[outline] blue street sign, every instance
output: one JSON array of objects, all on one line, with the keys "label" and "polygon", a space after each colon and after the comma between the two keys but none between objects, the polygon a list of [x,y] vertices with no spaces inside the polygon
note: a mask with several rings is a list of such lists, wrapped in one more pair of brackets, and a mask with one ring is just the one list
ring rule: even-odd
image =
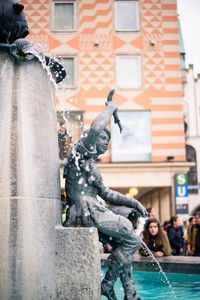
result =
[{"label": "blue street sign", "polygon": [[200,189],[200,185],[188,185],[188,188],[189,190]]},{"label": "blue street sign", "polygon": [[176,214],[188,214],[188,187],[187,182],[188,184],[187,175],[188,174],[178,173],[180,174],[175,174],[175,192],[176,210]]},{"label": "blue street sign", "polygon": [[177,185],[175,186],[176,190],[176,198],[179,197],[188,197],[188,186],[186,185]]},{"label": "blue street sign", "polygon": [[176,205],[176,214],[188,214],[188,204],[184,204],[182,205]]}]

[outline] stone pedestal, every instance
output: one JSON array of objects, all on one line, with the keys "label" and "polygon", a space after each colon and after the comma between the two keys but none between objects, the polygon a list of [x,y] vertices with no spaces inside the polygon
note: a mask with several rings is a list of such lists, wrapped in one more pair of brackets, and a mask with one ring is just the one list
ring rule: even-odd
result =
[{"label": "stone pedestal", "polygon": [[55,270],[55,225],[61,223],[59,161],[56,122],[55,93],[46,72],[39,62],[22,62],[17,64],[5,53],[0,53],[0,210],[1,214],[0,223],[0,300],[41,300],[56,299]]},{"label": "stone pedestal", "polygon": [[59,226],[56,226],[56,277],[57,299],[62,300],[100,300],[101,296],[100,281],[101,265],[98,235],[96,228],[67,228]]},{"label": "stone pedestal", "polygon": [[58,141],[56,123],[55,92],[44,69],[39,62],[30,61],[16,64],[7,54],[0,52],[0,214],[0,300],[100,300],[100,256],[97,230],[93,228],[73,228],[68,229],[61,226],[60,177],[59,168]]}]

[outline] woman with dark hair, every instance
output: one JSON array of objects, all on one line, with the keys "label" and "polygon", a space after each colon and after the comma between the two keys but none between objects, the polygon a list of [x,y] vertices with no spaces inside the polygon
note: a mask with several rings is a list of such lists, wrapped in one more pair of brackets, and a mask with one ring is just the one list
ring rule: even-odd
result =
[{"label": "woman with dark hair", "polygon": [[169,221],[169,225],[167,228],[167,233],[168,237],[171,247],[172,251],[172,255],[179,255],[183,253],[183,248],[181,236],[179,229],[179,228],[181,224],[180,218],[177,216],[172,216],[170,220]]},{"label": "woman with dark hair", "polygon": [[[161,226],[159,221],[155,218],[150,218],[152,219],[148,219],[145,225],[143,233],[143,240],[148,247],[154,255],[159,257],[164,256],[170,256],[171,254],[171,249],[168,238],[165,232],[161,230]],[[139,253],[143,256],[148,256],[148,252],[143,248],[141,247],[139,251]]]},{"label": "woman with dark hair", "polygon": [[166,219],[163,223],[162,227],[165,232],[167,232],[167,228],[169,225],[169,221],[167,220]]}]

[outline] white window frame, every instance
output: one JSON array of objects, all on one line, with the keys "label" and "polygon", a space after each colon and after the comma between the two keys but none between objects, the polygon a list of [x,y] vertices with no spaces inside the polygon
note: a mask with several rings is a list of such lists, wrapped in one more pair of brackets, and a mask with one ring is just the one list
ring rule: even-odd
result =
[{"label": "white window frame", "polygon": [[[123,128],[122,134],[120,133],[112,118],[111,125],[112,138],[111,143],[111,152],[112,162],[145,162],[152,162],[152,140],[151,117],[151,110],[127,110],[125,111],[119,111],[119,117],[121,121]],[[147,114],[147,118],[143,118],[141,114]],[[139,114],[136,118],[136,116],[139,112]]]},{"label": "white window frame", "polygon": [[[115,31],[124,32],[136,32],[140,30],[140,24],[139,20],[140,16],[139,11],[139,1],[137,0],[126,0],[128,1],[122,0],[115,0],[114,10],[115,12]],[[117,19],[117,2],[125,2],[123,3],[131,2],[135,2],[136,4],[136,9],[137,11],[136,10],[137,18],[137,28],[134,29],[130,28],[132,29],[122,29],[118,28]]]},{"label": "white window frame", "polygon": [[[64,83],[62,85],[62,81],[60,87],[62,88],[69,89],[73,89],[77,87],[77,56],[75,55],[62,55],[60,60],[59,62],[64,68],[64,64],[62,64],[62,59],[69,58],[75,59],[74,60],[74,84],[72,85],[64,86],[63,87]],[[66,77],[67,75],[67,69],[66,71]],[[65,79],[64,77],[63,82]]]},{"label": "white window frame", "polygon": [[[77,19],[76,15],[77,13],[77,4],[75,0],[52,0],[52,31],[57,32],[72,32],[77,31]],[[55,21],[55,4],[58,4],[56,3],[65,4],[70,3],[74,5],[74,14],[73,18],[74,16],[73,22],[74,20],[74,28],[68,29],[55,29],[54,25]]]},{"label": "white window frame", "polygon": [[[141,89],[143,85],[142,82],[142,62],[141,55],[139,54],[117,54],[115,58],[115,70],[116,70],[115,74],[115,79],[117,88],[121,90],[132,90]],[[118,82],[118,69],[117,71],[118,65],[117,67],[118,62],[117,60],[121,57],[137,57],[138,59],[139,69],[138,67],[139,84],[134,86],[130,86],[124,87],[126,86],[121,86]]]}]

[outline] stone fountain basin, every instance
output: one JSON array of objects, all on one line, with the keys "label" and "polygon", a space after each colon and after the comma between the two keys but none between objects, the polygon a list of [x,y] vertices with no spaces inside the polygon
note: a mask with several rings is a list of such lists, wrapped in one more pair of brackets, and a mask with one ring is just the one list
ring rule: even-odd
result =
[{"label": "stone fountain basin", "polygon": [[[156,257],[156,258],[160,264],[164,272],[169,273],[176,273],[195,274],[199,274],[200,266],[200,257],[180,256],[168,256],[164,257]],[[144,257],[136,254],[134,257],[133,268],[134,271],[138,271],[157,272],[156,268],[152,264],[152,259],[148,257]],[[109,255],[110,254],[101,254],[101,264],[102,268],[107,268],[107,259]]]}]

